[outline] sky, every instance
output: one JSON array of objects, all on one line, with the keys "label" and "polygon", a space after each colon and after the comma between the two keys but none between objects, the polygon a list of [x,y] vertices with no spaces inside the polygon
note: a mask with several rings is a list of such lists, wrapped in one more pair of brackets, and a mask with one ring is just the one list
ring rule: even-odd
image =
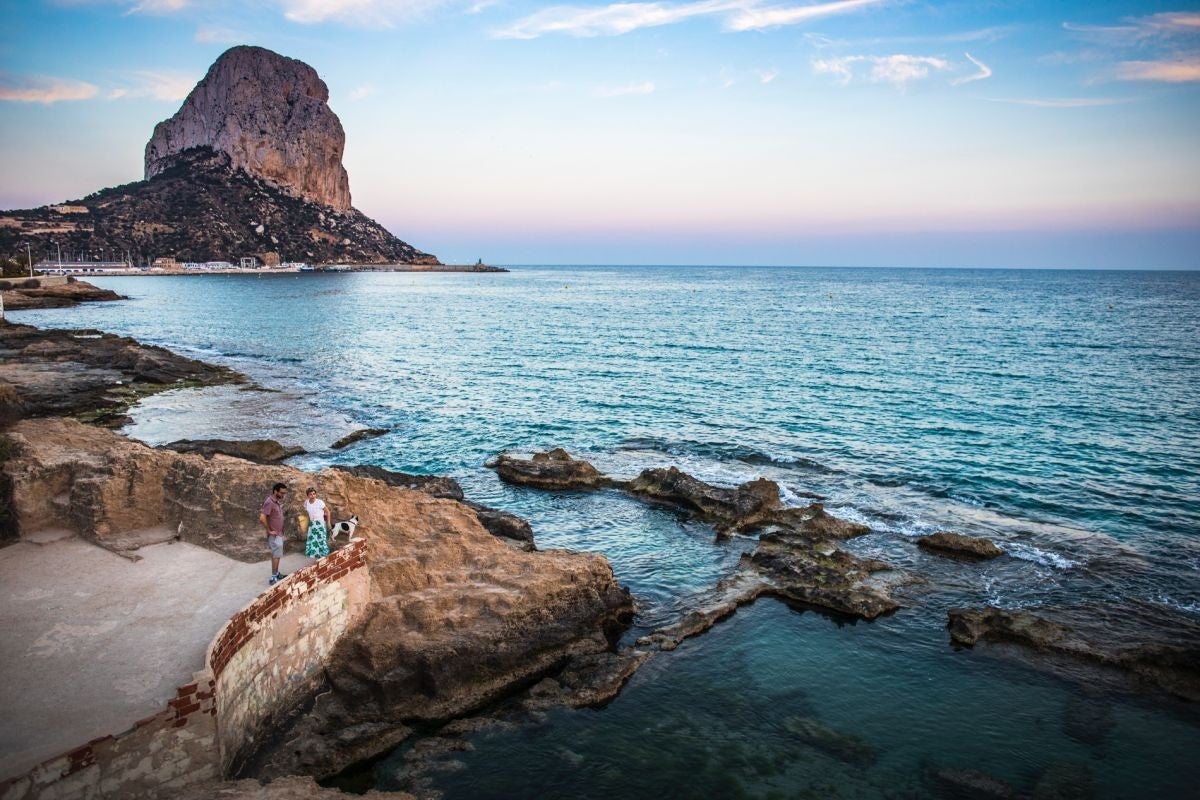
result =
[{"label": "sky", "polygon": [[0,208],[23,208],[68,200],[143,177],[143,151],[155,123],[171,116],[217,56],[236,44],[255,44],[310,63],[326,82],[347,136],[345,159],[354,205],[406,241],[451,263],[546,264],[752,264],[769,265],[1200,269],[1200,3],[973,0],[707,0],[545,3],[490,0],[0,0]]}]

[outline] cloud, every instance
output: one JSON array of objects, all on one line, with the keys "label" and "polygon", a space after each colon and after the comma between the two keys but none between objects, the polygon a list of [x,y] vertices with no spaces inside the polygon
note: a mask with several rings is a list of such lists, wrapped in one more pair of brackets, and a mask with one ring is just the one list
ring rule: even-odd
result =
[{"label": "cloud", "polygon": [[0,75],[0,101],[52,104],[56,102],[85,100],[96,96],[100,90],[95,85],[81,81],[45,76],[26,76]]},{"label": "cloud", "polygon": [[116,87],[109,91],[106,98],[112,100],[126,98],[148,98],[161,101],[176,102],[183,100],[187,96],[199,80],[195,76],[172,71],[141,70],[125,73],[130,85]]},{"label": "cloud", "polygon": [[1118,64],[1116,68],[1115,77],[1120,80],[1131,81],[1153,81],[1173,83],[1196,82],[1200,81],[1200,56],[1190,56],[1185,58],[1151,61],[1125,61]]},{"label": "cloud", "polygon": [[189,5],[189,0],[141,0],[131,5],[125,14],[168,14],[180,11]]},{"label": "cloud", "polygon": [[398,22],[418,18],[442,6],[457,4],[458,0],[275,0],[282,6],[285,18],[290,21],[302,24],[316,24],[331,21],[360,26],[376,26],[389,27]]},{"label": "cloud", "polygon": [[206,44],[234,44],[246,41],[251,37],[244,32],[234,29],[215,26],[202,25],[198,27],[194,37],[194,42]]},{"label": "cloud", "polygon": [[595,91],[596,96],[604,98],[609,98],[633,95],[647,95],[655,92],[655,85],[651,82],[637,82],[619,86],[606,86],[598,87]]},{"label": "cloud", "polygon": [[974,58],[968,53],[964,52],[964,56],[978,69],[977,73],[959,78],[951,81],[951,86],[957,86],[991,77],[993,73],[990,67]]},{"label": "cloud", "polygon": [[800,6],[763,8],[756,5],[750,5],[742,9],[731,19],[726,22],[726,29],[734,31],[761,30],[780,26],[797,24],[822,17],[845,13],[863,7],[878,4],[884,0],[840,0],[840,2],[830,2]]},{"label": "cloud", "polygon": [[983,98],[991,102],[1014,104],[1043,108],[1079,108],[1109,106],[1122,104],[1130,102],[1130,98]]},{"label": "cloud", "polygon": [[617,36],[643,28],[675,24],[699,17],[718,16],[724,18],[724,29],[732,31],[750,31],[795,24],[822,17],[849,12],[860,8],[883,3],[889,0],[843,0],[805,5],[767,6],[760,0],[698,0],[684,3],[656,2],[620,2],[598,7],[554,6],[540,10],[492,33],[494,38],[509,39],[531,39],[550,34],[562,34],[577,37]]},{"label": "cloud", "polygon": [[1107,26],[1099,25],[1086,25],[1064,22],[1062,27],[1069,32],[1080,34],[1086,38],[1096,39],[1111,42],[1135,42],[1139,40],[1200,34],[1200,12],[1164,12],[1142,17],[1125,19],[1124,24]]},{"label": "cloud", "polygon": [[370,85],[363,85],[352,90],[348,96],[348,100],[352,102],[357,102],[365,99],[377,93],[377,88]]},{"label": "cloud", "polygon": [[858,65],[863,64],[871,66],[865,79],[875,83],[890,83],[903,91],[911,81],[926,79],[932,71],[942,71],[950,69],[951,65],[946,59],[930,56],[920,56],[904,54],[896,54],[885,56],[856,55],[814,60],[812,64],[816,73],[836,75],[843,85],[849,83],[856,75]]},{"label": "cloud", "polygon": [[752,80],[764,85],[772,82],[781,72],[776,68],[757,68],[743,72],[736,71],[726,67],[721,69],[718,80],[721,88],[729,88],[744,80]]}]

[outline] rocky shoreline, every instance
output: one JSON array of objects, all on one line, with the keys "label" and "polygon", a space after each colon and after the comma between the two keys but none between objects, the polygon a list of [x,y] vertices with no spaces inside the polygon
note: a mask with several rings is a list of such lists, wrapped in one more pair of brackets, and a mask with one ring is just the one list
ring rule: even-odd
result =
[{"label": "rocky shoreline", "polygon": [[[817,501],[803,508],[784,507],[776,483],[762,478],[732,488],[710,485],[673,467],[647,469],[631,479],[613,478],[559,448],[524,459],[503,453],[488,462],[503,482],[545,491],[617,491],[711,525],[715,537],[757,536],[757,544],[733,573],[711,588],[700,607],[622,647],[617,642],[634,617],[634,601],[603,556],[538,549],[528,521],[469,501],[453,477],[409,475],[366,464],[307,473],[279,463],[290,455],[273,442],[180,442],[153,449],[100,427],[120,425],[127,405],[164,388],[245,382],[245,376],[99,331],[55,331],[2,323],[0,327],[0,411],[5,423],[1,494],[5,542],[46,525],[66,525],[100,546],[125,554],[166,538],[194,543],[246,562],[262,560],[260,533],[254,521],[263,486],[280,479],[296,490],[315,482],[334,507],[359,513],[368,542],[372,603],[364,623],[338,642],[320,691],[242,761],[239,774],[273,783],[235,782],[206,787],[227,797],[324,797],[311,778],[329,778],[431,728],[434,732],[411,752],[415,774],[475,728],[506,724],[547,708],[597,706],[614,698],[632,675],[657,653],[668,652],[764,595],[840,617],[873,620],[907,604],[893,596],[894,589],[926,578],[850,552],[845,546],[869,528],[831,515]],[[1105,645],[1076,631],[1067,619],[992,608],[949,609],[948,644],[1019,651],[1039,666],[1054,667],[1042,654],[1128,673],[1147,686],[1186,700],[1200,700],[1200,632],[1193,627],[1166,628],[1140,648]],[[946,532],[916,544],[970,562],[1004,555],[992,542]],[[842,746],[802,719],[795,733],[829,747]],[[194,523],[198,517],[249,521],[212,528]],[[503,710],[479,713],[503,699]]]}]

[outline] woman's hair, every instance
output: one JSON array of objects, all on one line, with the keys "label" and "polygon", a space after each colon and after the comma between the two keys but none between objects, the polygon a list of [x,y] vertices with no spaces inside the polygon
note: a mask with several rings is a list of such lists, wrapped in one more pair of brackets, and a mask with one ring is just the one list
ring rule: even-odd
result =
[{"label": "woman's hair", "polygon": [[315,494],[317,492],[316,488],[311,486],[306,489],[306,494],[311,493]]}]

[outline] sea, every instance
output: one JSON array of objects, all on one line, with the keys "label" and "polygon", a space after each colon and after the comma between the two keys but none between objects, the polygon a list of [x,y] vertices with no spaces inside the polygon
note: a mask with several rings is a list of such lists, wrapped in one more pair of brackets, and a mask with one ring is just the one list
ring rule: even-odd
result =
[{"label": "sea", "polygon": [[[752,537],[717,540],[710,526],[616,493],[543,492],[503,485],[484,464],[490,456],[563,447],[616,477],[671,464],[711,483],[730,486],[762,475],[778,482],[789,505],[820,498],[831,513],[870,525],[871,533],[845,545],[925,579],[903,590],[904,609],[872,622],[854,622],[764,598],[647,665],[603,708],[556,711],[468,736],[468,746],[414,775],[410,742],[361,768],[357,784],[466,798],[904,798],[946,796],[945,770],[974,770],[1036,797],[1193,798],[1200,783],[1200,712],[1192,705],[1114,675],[991,647],[952,647],[945,625],[948,608],[989,604],[1010,609],[1067,608],[1096,634],[1129,637],[1128,620],[1155,632],[1200,621],[1200,272],[1151,272],[637,266],[517,266],[507,273],[298,274],[96,278],[131,299],[62,310],[9,312],[12,321],[112,331],[238,369],[261,387],[171,390],[142,402],[125,432],[155,445],[180,438],[269,436],[310,450],[290,463],[309,470],[341,462],[454,476],[470,498],[529,519],[539,546],[603,553],[639,605],[627,642],[694,609],[754,544]],[[983,565],[954,562],[918,550],[915,538],[941,529],[990,538],[1006,555]],[[389,433],[336,452],[329,443],[358,427],[385,428]]]}]

